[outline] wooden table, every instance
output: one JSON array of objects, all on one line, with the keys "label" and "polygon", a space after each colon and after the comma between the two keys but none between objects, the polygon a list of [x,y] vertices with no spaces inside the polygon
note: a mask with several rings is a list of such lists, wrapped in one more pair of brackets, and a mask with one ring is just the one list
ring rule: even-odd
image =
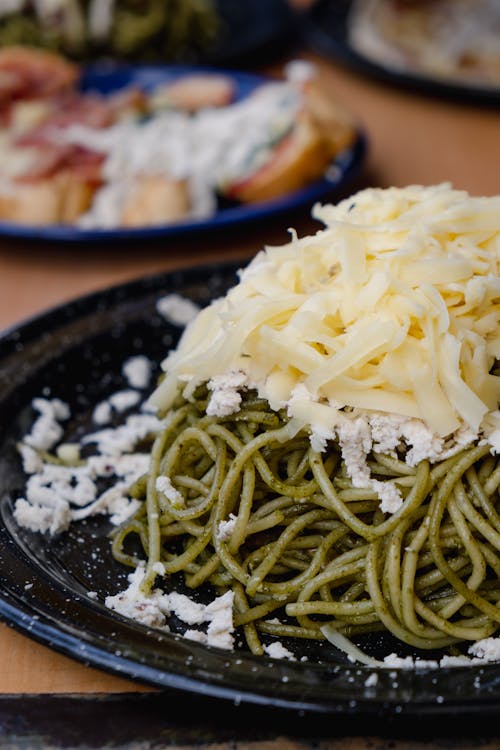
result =
[{"label": "wooden table", "polygon": [[[367,134],[369,148],[365,171],[356,186],[401,186],[412,183],[433,184],[445,181],[477,195],[490,195],[500,192],[500,111],[491,107],[442,100],[395,88],[363,78],[311,53],[293,55],[314,60],[320,68],[322,77],[334,96],[358,117]],[[0,240],[0,328],[11,326],[30,316],[78,295],[153,272],[173,269],[181,266],[236,258],[243,262],[265,244],[275,244],[286,241],[288,226],[277,220],[243,231],[195,241],[162,242],[138,247],[131,245],[122,248],[101,246],[81,247]],[[0,694],[122,694],[142,692],[142,686],[81,665],[0,625]],[[317,228],[306,214],[293,217],[293,224],[302,235]],[[270,72],[280,73],[284,60],[275,64]],[[298,740],[297,745],[285,743],[284,747],[303,747]],[[275,747],[273,741],[261,747]]]}]

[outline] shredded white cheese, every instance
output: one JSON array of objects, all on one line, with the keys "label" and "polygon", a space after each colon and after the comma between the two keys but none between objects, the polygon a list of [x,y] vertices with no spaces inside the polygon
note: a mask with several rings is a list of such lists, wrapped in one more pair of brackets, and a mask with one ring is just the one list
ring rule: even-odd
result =
[{"label": "shredded white cheese", "polygon": [[[336,205],[317,205],[313,213],[326,227],[313,235],[299,238],[293,233],[290,243],[261,251],[239,275],[239,282],[223,297],[201,311],[185,330],[178,346],[162,363],[166,376],[150,400],[161,409],[169,407],[181,383],[188,381],[191,390],[199,382],[219,383],[235,372],[275,409],[287,407],[289,416],[309,431],[314,450],[324,450],[328,441],[337,436],[355,486],[371,485],[365,459],[370,449],[392,451],[402,444],[408,448],[407,463],[414,467],[424,458],[435,462],[477,439],[486,440],[498,453],[500,378],[489,371],[500,354],[500,196],[475,198],[447,184],[364,190]],[[213,387],[209,413],[224,416],[238,408],[238,388],[219,390]],[[400,507],[396,489],[387,488],[390,496],[382,499],[388,513]]]}]

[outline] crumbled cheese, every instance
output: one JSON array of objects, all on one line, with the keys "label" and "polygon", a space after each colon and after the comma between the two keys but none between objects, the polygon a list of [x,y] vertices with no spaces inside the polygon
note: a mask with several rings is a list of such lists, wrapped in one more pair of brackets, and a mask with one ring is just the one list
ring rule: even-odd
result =
[{"label": "crumbled cheese", "polygon": [[222,376],[216,376],[210,379],[208,383],[208,389],[212,392],[206,409],[207,415],[222,417],[228,416],[238,411],[242,398],[240,390],[246,386],[248,382],[248,377],[244,371],[240,370],[236,371],[232,371]]},{"label": "crumbled cheese", "polygon": [[72,519],[68,503],[63,501],[51,506],[45,506],[41,504],[33,503],[23,498],[19,498],[15,503],[14,514],[14,518],[19,525],[35,532],[48,532],[52,535],[58,534],[68,529]]},{"label": "crumbled cheese", "polygon": [[482,660],[495,662],[500,660],[500,638],[490,637],[476,642],[471,645],[468,650],[470,654]]},{"label": "crumbled cheese", "polygon": [[165,621],[171,610],[169,595],[162,592],[158,589],[154,589],[150,594],[145,595],[140,588],[144,575],[144,566],[139,566],[128,576],[129,586],[125,590],[105,598],[105,606],[124,616],[148,626],[168,631],[171,630]]},{"label": "crumbled cheese", "polygon": [[39,412],[39,416],[35,421],[32,426],[31,432],[25,436],[24,441],[26,444],[40,450],[50,450],[61,438],[63,434],[63,429],[60,422],[68,419],[70,415],[69,406],[59,399],[55,399],[35,398],[32,402],[33,408]]},{"label": "crumbled cheese", "polygon": [[401,427],[406,418],[401,416],[379,412],[368,412],[367,417],[371,433],[371,438],[374,451],[383,454],[394,454],[401,441],[402,436]]},{"label": "crumbled cheese", "polygon": [[[54,534],[67,530],[70,522],[82,519],[95,514],[108,514],[112,523],[119,524],[135,511],[139,502],[126,496],[130,484],[144,474],[149,464],[149,457],[145,454],[135,454],[129,453],[115,458],[111,464],[106,456],[91,456],[80,466],[75,467],[42,462],[41,466],[31,466],[35,471],[28,477],[25,489],[26,497],[16,499],[14,514],[18,523],[32,530]],[[113,486],[97,497],[96,480],[112,476],[117,478]]]},{"label": "crumbled cheese", "polygon": [[152,364],[149,358],[143,355],[137,355],[126,360],[122,368],[122,372],[131,388],[143,389],[147,387],[150,381],[151,375]]},{"label": "crumbled cheese", "polygon": [[93,421],[97,424],[102,425],[106,424],[110,422],[112,417],[112,409],[111,405],[108,401],[104,401],[97,404],[94,408],[92,416]]},{"label": "crumbled cheese", "polygon": [[437,660],[426,660],[409,656],[405,657],[400,657],[393,653],[385,657],[383,661],[384,666],[390,668],[413,669],[433,669],[449,667],[471,666],[500,661],[500,638],[496,637],[489,637],[470,644],[467,651],[469,655],[451,656],[446,655]]},{"label": "crumbled cheese", "polygon": [[[127,496],[129,486],[147,471],[149,466],[149,455],[145,453],[134,453],[135,446],[148,435],[159,429],[161,424],[156,417],[148,415],[131,415],[124,424],[118,427],[85,436],[81,444],[92,443],[97,445],[100,454],[90,456],[81,462],[77,460],[72,466],[71,459],[79,459],[79,445],[63,443],[55,450],[64,463],[59,464],[44,460],[31,445],[22,443],[18,446],[23,462],[24,471],[29,475],[25,487],[25,497],[16,498],[14,513],[17,523],[31,530],[53,535],[66,531],[70,523],[99,513],[109,515],[112,524],[120,524],[138,508],[140,502]],[[56,433],[61,434],[62,428],[56,431],[53,427],[54,417],[68,419],[69,413],[67,406],[58,400],[35,399],[33,403],[42,416],[36,420],[50,423],[51,442]],[[97,480],[115,477],[114,485],[98,495]],[[38,444],[47,445],[48,441],[41,438],[37,431],[33,441],[33,431],[26,437]]]},{"label": "crumbled cheese", "polygon": [[109,402],[114,409],[119,413],[121,413],[137,405],[141,398],[140,393],[131,389],[116,391],[115,393],[110,396]]},{"label": "crumbled cheese", "polygon": [[295,661],[296,659],[295,655],[280,642],[278,641],[273,642],[273,643],[263,646],[265,653],[272,658],[281,659],[286,659],[291,661]]},{"label": "crumbled cheese", "polygon": [[207,605],[197,603],[185,595],[176,592],[166,593],[154,588],[150,594],[144,594],[141,587],[146,567],[142,563],[128,576],[129,586],[123,591],[115,595],[106,597],[105,602],[106,606],[123,615],[149,626],[169,631],[166,617],[173,613],[186,625],[202,625],[208,623],[207,631],[188,629],[184,635],[189,638],[221,648],[230,650],[234,647],[233,636],[233,610],[234,594],[230,590]]},{"label": "crumbled cheese", "polygon": [[372,442],[368,422],[360,417],[352,419],[344,418],[337,428],[337,434],[342,453],[342,458],[344,459],[347,471],[352,480],[354,487],[368,487],[370,484],[370,473],[366,462],[366,458],[372,448]]},{"label": "crumbled cheese", "polygon": [[26,474],[33,474],[41,470],[43,466],[43,461],[42,459],[35,449],[30,446],[20,442],[18,445],[18,450],[21,456],[23,465],[23,469]]},{"label": "crumbled cheese", "polygon": [[95,444],[100,453],[107,456],[117,456],[133,450],[134,446],[151,435],[155,435],[162,428],[162,422],[156,416],[148,414],[131,414],[126,420],[124,424],[114,428],[110,428],[89,434],[84,437],[82,442],[85,444]]},{"label": "crumbled cheese", "polygon": [[438,661],[434,660],[425,660],[417,658],[413,658],[412,656],[400,657],[393,653],[385,657],[383,661],[386,667],[391,668],[408,669],[436,669],[439,665]]},{"label": "crumbled cheese", "polygon": [[443,450],[443,438],[436,435],[420,420],[408,420],[403,423],[403,436],[408,444],[412,446],[406,455],[406,463],[410,466],[416,466],[423,460],[427,459],[433,462],[438,460],[442,454]]},{"label": "crumbled cheese", "polygon": [[207,641],[210,645],[225,649],[232,650],[234,645],[233,632],[234,628],[233,621],[233,615],[234,591],[227,591],[221,596],[215,599],[205,607],[205,618],[208,622],[207,635]]},{"label": "crumbled cheese", "polygon": [[377,494],[380,500],[380,509],[385,513],[393,514],[399,510],[403,502],[400,491],[395,484],[389,481],[382,482],[382,481],[371,479],[368,486],[373,489]]},{"label": "crumbled cheese", "polygon": [[237,518],[233,513],[230,513],[228,519],[220,521],[217,530],[217,538],[221,541],[228,541],[231,537],[234,530],[236,524]]},{"label": "crumbled cheese", "polygon": [[156,309],[167,322],[181,326],[185,326],[193,320],[200,311],[199,306],[191,300],[176,293],[171,293],[159,298],[156,304]]},{"label": "crumbled cheese", "polygon": [[170,502],[174,507],[178,508],[184,506],[184,498],[181,492],[174,487],[171,481],[171,479],[167,476],[162,475],[157,477],[155,485],[157,491],[162,493]]}]

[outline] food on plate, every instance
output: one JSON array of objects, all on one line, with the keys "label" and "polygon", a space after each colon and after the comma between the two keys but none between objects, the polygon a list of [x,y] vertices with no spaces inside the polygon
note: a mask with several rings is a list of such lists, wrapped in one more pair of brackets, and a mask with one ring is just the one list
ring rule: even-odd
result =
[{"label": "food on plate", "polygon": [[75,59],[94,59],[101,57],[132,60],[177,61],[192,61],[209,50],[219,37],[221,21],[212,0],[100,0],[9,0],[0,4],[0,47],[29,44],[68,55]]},{"label": "food on plate", "polygon": [[192,113],[204,107],[214,107],[230,105],[234,98],[234,83],[227,75],[214,73],[200,73],[183,77],[173,82],[158,86],[151,98],[151,106],[155,109],[162,109],[166,107],[171,107]]},{"label": "food on plate", "polygon": [[[0,53],[0,120],[4,126],[0,135],[0,220],[40,225],[67,224],[85,228],[147,227],[210,217],[217,211],[219,202],[257,202],[280,198],[323,177],[337,157],[353,145],[358,134],[354,120],[318,82],[315,67],[297,60],[287,68],[284,79],[264,79],[239,99],[235,78],[215,71],[177,73],[147,90],[132,85],[106,95],[78,88],[82,69],[51,53],[34,49],[14,47]],[[66,186],[71,186],[71,211],[66,208]],[[35,210],[31,202],[36,195],[43,196]]]},{"label": "food on plate", "polygon": [[93,191],[92,182],[72,175],[70,171],[62,171],[56,175],[30,183],[19,183],[14,193],[0,192],[0,217],[8,217],[8,221],[29,225],[41,225],[52,223],[72,224],[90,207]]},{"label": "food on plate", "polygon": [[5,106],[17,100],[43,99],[47,97],[62,93],[73,88],[78,78],[78,69],[74,64],[47,51],[15,46],[0,49],[0,105]]},{"label": "food on plate", "polygon": [[134,187],[126,197],[121,210],[121,225],[127,227],[140,227],[146,225],[155,225],[174,222],[183,219],[188,213],[190,204],[188,187],[186,180],[170,179],[160,175],[147,175],[136,180]]},{"label": "food on plate", "polygon": [[399,72],[427,76],[439,80],[474,86],[498,88],[500,81],[500,6],[497,0],[410,0],[354,0],[348,18],[348,40],[353,48],[374,63]]},{"label": "food on plate", "polygon": [[[178,343],[164,360],[157,386],[140,408],[140,393],[122,390],[94,410],[94,424],[77,447],[64,436],[67,407],[56,399],[33,402],[40,415],[19,447],[29,476],[25,494],[15,503],[15,517],[22,526],[54,534],[64,531],[71,522],[98,512],[112,513],[120,523],[112,533],[114,557],[132,569],[129,589],[109,593],[107,606],[127,616],[165,629],[172,611],[186,623],[185,636],[231,649],[238,632],[252,652],[298,659],[301,640],[325,641],[324,660],[331,642],[356,659],[374,664],[353,642],[365,633],[388,632],[422,659],[428,650],[441,649],[440,665],[499,658],[500,535],[498,517],[500,474],[500,196],[474,197],[447,184],[363,190],[336,204],[317,205],[312,213],[325,227],[301,239],[293,231],[288,244],[263,249],[239,274],[237,284],[200,311],[174,293],[157,304],[175,322],[189,321]],[[114,473],[110,488],[100,496],[89,480]],[[151,372],[143,364],[134,382],[146,389]],[[112,427],[111,416],[129,408],[128,418]],[[192,609],[179,584],[198,602]],[[400,665],[394,654],[378,664]]]},{"label": "food on plate", "polygon": [[224,191],[225,196],[241,201],[250,203],[273,199],[294,191],[319,178],[325,173],[326,166],[332,162],[335,156],[351,145],[353,137],[353,121],[341,108],[336,106],[326,92],[312,79],[302,84],[303,108],[297,112],[293,126],[279,139],[268,158],[247,170],[228,184]]}]

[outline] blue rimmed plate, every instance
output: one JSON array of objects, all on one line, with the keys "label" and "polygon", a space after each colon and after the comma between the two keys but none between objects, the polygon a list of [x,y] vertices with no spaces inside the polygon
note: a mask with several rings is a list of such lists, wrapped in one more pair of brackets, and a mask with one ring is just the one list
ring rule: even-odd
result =
[{"label": "blue rimmed plate", "polygon": [[[66,225],[33,226],[9,222],[0,222],[0,237],[79,243],[111,242],[133,240],[172,239],[222,230],[279,216],[298,210],[307,211],[317,201],[333,200],[347,192],[364,165],[367,143],[366,134],[360,129],[352,146],[344,150],[329,166],[322,178],[301,189],[272,200],[251,204],[220,205],[216,213],[207,218],[177,222],[172,224],[135,228],[89,229]],[[136,86],[149,92],[159,85],[190,73],[204,71],[221,73],[220,69],[204,67],[179,65],[170,66],[156,65],[125,65],[109,63],[101,63],[85,67],[81,83],[82,90],[110,94],[128,86]],[[233,80],[236,100],[240,100],[247,96],[258,86],[271,79],[244,71],[223,71]]]}]

